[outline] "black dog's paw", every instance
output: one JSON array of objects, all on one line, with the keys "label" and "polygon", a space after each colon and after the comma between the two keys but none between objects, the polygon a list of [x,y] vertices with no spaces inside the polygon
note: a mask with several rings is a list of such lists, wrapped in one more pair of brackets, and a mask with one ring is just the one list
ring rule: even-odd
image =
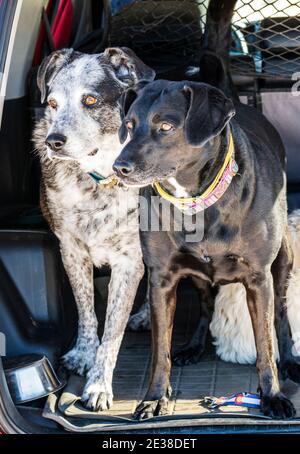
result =
[{"label": "black dog's paw", "polygon": [[195,364],[199,362],[204,352],[204,348],[202,348],[199,346],[183,346],[175,351],[173,355],[172,360],[173,365],[180,366]]},{"label": "black dog's paw", "polygon": [[134,419],[138,420],[139,421],[155,417],[156,416],[164,416],[168,414],[168,408],[169,398],[165,396],[165,397],[162,398],[157,400],[150,400],[148,401],[146,400],[140,403],[136,409],[134,415],[133,414]]},{"label": "black dog's paw", "polygon": [[284,396],[284,395],[280,393],[272,397],[266,396],[262,397],[261,404],[261,409],[263,414],[274,419],[290,419],[296,416],[296,411],[291,401]]},{"label": "black dog's paw", "polygon": [[300,364],[295,363],[297,362],[287,361],[289,362],[286,362],[280,366],[280,371],[282,379],[284,380],[288,378],[294,382],[299,384],[300,382]]}]

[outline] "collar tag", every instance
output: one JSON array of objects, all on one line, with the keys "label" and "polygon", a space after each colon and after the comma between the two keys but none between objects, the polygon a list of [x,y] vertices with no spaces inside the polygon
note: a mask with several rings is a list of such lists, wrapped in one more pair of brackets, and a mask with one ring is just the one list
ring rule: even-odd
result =
[{"label": "collar tag", "polygon": [[94,181],[99,187],[108,188],[110,188],[114,186],[119,185],[120,181],[117,175],[113,174],[106,178],[102,176],[96,172],[89,172],[88,174]]}]

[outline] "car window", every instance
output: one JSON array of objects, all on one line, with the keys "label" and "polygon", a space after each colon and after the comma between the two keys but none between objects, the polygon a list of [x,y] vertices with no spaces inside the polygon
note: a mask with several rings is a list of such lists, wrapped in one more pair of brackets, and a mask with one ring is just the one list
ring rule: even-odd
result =
[{"label": "car window", "polygon": [[10,33],[13,21],[15,9],[17,4],[17,0],[0,0],[0,87],[1,85],[1,81],[4,69],[6,57],[10,35]]}]

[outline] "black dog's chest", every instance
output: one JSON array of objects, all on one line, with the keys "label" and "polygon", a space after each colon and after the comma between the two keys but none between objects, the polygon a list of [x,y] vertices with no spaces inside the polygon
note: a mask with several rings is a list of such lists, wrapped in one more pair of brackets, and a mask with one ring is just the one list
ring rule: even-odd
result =
[{"label": "black dog's chest", "polygon": [[209,255],[204,251],[199,255],[188,253],[184,253],[182,258],[186,268],[187,274],[197,274],[201,277],[208,280],[212,283],[217,284],[222,284],[243,280],[243,276],[249,271],[249,265],[244,257],[236,254],[214,255]]},{"label": "black dog's chest", "polygon": [[242,280],[244,274],[249,273],[250,268],[248,259],[238,248],[239,241],[235,238],[235,241],[217,241],[203,240],[195,243],[183,241],[182,235],[175,235],[174,239],[180,252],[179,255],[179,261],[188,274],[195,274],[199,273],[199,276],[208,280],[212,283],[217,284],[238,281]]}]

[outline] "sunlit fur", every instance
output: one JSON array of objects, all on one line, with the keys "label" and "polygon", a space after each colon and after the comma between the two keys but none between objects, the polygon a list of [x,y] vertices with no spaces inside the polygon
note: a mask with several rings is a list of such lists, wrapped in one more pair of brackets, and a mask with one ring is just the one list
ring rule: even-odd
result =
[{"label": "sunlit fur", "polygon": [[[221,287],[215,302],[215,308],[212,321],[210,327],[217,353],[223,361],[237,362],[235,363],[250,364],[255,363],[256,359],[256,350],[251,322],[247,306],[245,287],[241,284],[230,284]],[[294,254],[294,263],[293,270],[290,276],[287,290],[286,301],[287,311],[294,342],[294,355],[300,355],[300,210],[295,210],[289,217],[289,228],[291,244]],[[277,349],[277,359],[278,357],[278,347]]]}]

